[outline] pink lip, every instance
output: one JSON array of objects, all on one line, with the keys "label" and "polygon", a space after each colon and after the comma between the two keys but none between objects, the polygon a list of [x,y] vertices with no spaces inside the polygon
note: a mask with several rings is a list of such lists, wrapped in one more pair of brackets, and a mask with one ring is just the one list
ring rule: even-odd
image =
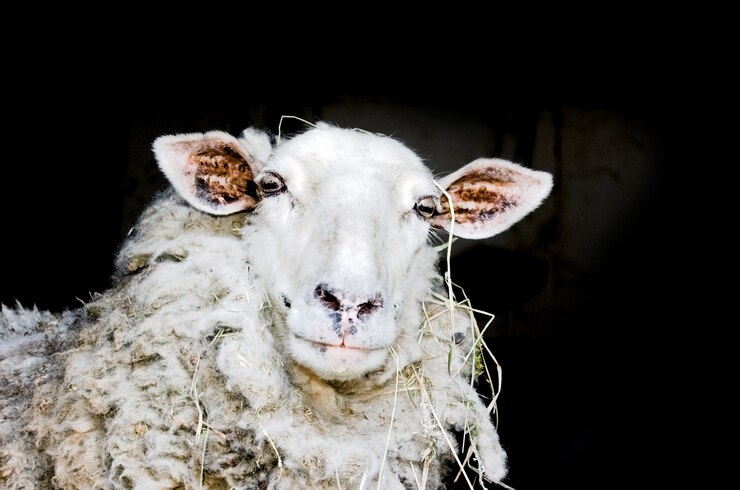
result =
[{"label": "pink lip", "polygon": [[373,351],[375,349],[369,349],[347,345],[343,342],[337,343],[333,343],[311,340],[298,336],[295,337],[300,340],[309,344],[318,349],[346,349],[350,351],[365,353]]},{"label": "pink lip", "polygon": [[312,344],[319,348],[328,348],[347,349],[364,352],[369,350],[357,347],[348,346],[342,343],[340,344],[334,344],[312,341],[308,341]]}]

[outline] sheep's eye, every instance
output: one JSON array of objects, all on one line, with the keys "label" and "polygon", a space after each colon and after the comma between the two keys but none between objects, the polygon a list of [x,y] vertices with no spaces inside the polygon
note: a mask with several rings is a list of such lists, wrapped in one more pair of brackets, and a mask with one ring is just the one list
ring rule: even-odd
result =
[{"label": "sheep's eye", "polygon": [[418,215],[423,218],[431,218],[434,214],[436,210],[437,198],[433,196],[425,196],[417,201],[415,205],[415,209]]},{"label": "sheep's eye", "polygon": [[262,192],[265,196],[275,195],[285,191],[286,188],[284,180],[277,174],[270,172],[266,172],[259,180],[259,185]]}]

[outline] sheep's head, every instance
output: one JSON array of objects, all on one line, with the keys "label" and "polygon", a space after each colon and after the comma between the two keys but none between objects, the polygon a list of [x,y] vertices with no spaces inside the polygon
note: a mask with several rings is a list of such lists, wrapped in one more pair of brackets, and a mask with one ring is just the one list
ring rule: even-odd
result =
[{"label": "sheep's head", "polygon": [[[243,233],[247,256],[284,324],[283,345],[293,359],[327,380],[349,380],[386,367],[390,349],[401,335],[412,335],[419,324],[419,304],[429,293],[436,271],[437,255],[431,245],[430,232],[435,229],[474,239],[486,238],[503,231],[539,205],[552,189],[551,175],[497,159],[480,159],[435,182],[434,176],[417,155],[395,139],[358,130],[341,129],[323,123],[272,148],[266,135],[249,129],[238,139],[223,132],[162,136],[155,141],[154,148],[160,167],[178,192],[196,208],[212,214],[227,214],[244,210],[255,211]],[[447,195],[452,198],[452,213]]]}]

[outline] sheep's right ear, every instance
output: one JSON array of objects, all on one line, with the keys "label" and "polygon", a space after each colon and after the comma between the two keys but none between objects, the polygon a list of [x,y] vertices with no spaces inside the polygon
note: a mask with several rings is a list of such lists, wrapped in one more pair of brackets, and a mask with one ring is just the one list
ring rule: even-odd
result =
[{"label": "sheep's right ear", "polygon": [[254,178],[261,169],[272,149],[269,137],[266,133],[249,128],[238,139],[227,133],[219,131],[161,136],[154,141],[153,150],[159,166],[176,191],[194,207],[211,214],[224,215],[251,209],[258,203],[259,197]]}]

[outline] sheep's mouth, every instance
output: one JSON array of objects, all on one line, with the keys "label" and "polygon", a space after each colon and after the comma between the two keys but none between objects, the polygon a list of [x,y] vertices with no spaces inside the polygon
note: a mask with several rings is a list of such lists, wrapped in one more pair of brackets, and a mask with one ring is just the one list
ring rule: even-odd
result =
[{"label": "sheep's mouth", "polygon": [[314,371],[321,378],[328,380],[346,381],[357,378],[382,367],[387,357],[388,351],[387,347],[348,345],[339,339],[332,343],[322,339],[314,340],[294,335],[290,339],[289,348],[294,361]]},{"label": "sheep's mouth", "polygon": [[378,349],[372,349],[364,348],[356,346],[351,346],[347,345],[343,342],[337,343],[324,342],[318,341],[314,341],[299,337],[296,337],[300,340],[307,343],[313,347],[323,352],[331,351],[340,352],[344,350],[348,352],[353,351],[357,353],[368,353]]},{"label": "sheep's mouth", "polygon": [[335,350],[339,349],[340,350],[355,351],[359,353],[366,353],[371,351],[370,349],[366,349],[358,347],[347,346],[343,344],[338,345],[336,344],[331,344],[312,342],[313,345],[320,350],[325,351],[331,350]]},{"label": "sheep's mouth", "polygon": [[318,321],[324,320],[319,326],[306,324],[311,321],[310,313],[298,319],[298,324],[290,329],[290,317],[286,322],[288,327],[282,342],[292,361],[314,372],[320,379],[336,381],[356,379],[371,371],[379,369],[386,363],[389,351],[389,345],[382,336],[377,335],[373,336],[364,331],[354,336],[348,332],[343,335],[339,334],[322,317],[321,312],[317,313]]}]

